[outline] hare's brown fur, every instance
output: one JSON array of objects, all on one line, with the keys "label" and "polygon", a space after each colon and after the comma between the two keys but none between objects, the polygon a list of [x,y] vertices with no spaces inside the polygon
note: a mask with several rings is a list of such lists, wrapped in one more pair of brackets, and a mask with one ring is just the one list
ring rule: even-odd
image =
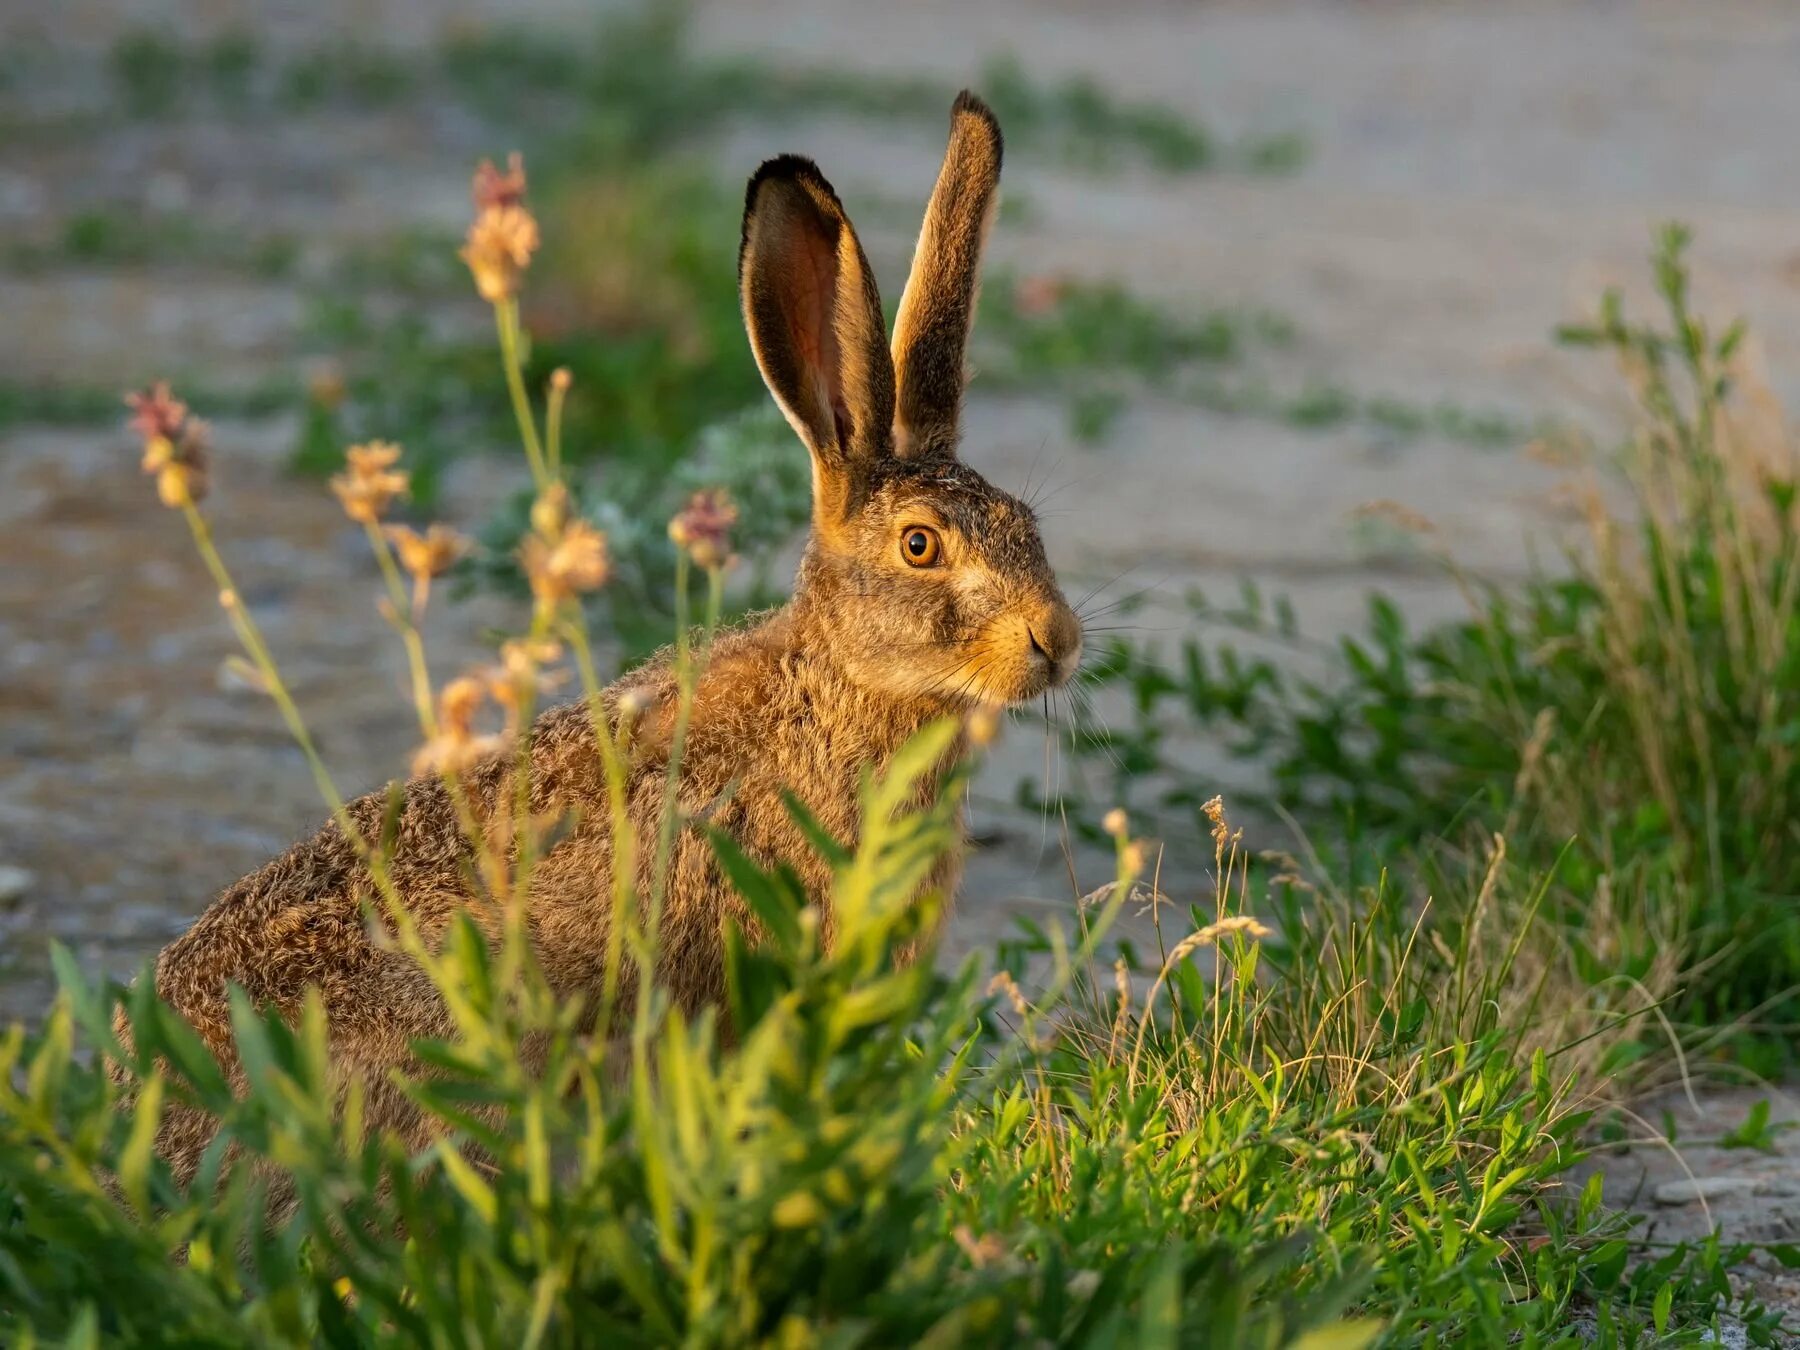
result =
[{"label": "hare's brown fur", "polygon": [[[789,604],[716,639],[695,696],[680,778],[679,812],[728,831],[753,859],[791,864],[816,903],[829,942],[829,869],[794,823],[781,797],[791,789],[837,838],[855,839],[858,779],[932,719],[982,703],[1018,702],[1068,677],[1079,654],[1080,630],[1049,569],[1030,510],[954,459],[966,337],[974,306],[978,256],[997,196],[1001,145],[991,113],[966,94],[954,109],[951,140],[888,353],[873,276],[833,192],[807,160],[772,160],[750,181],[740,267],[746,322],[765,380],[813,457],[814,525]],[[370,928],[380,900],[349,839],[333,824],[226,890],[156,964],[157,991],[192,1022],[231,1074],[238,1074],[228,1018],[227,984],[239,984],[256,1004],[293,1016],[308,985],[321,990],[337,1069],[366,1082],[366,1121],[424,1143],[420,1118],[389,1082],[389,1069],[409,1065],[412,1040],[450,1034],[449,1016],[424,970]],[[590,709],[580,702],[548,711],[535,724],[529,772],[532,810],[572,822],[533,869],[525,919],[543,970],[559,993],[589,996],[600,988],[609,922],[614,838]],[[452,915],[466,909],[492,936],[499,925],[491,907],[470,901],[473,854],[443,780],[429,774],[406,783],[392,832],[391,879],[428,943],[440,939]],[[680,1006],[698,1010],[723,999],[722,920],[744,913],[700,831],[687,824],[675,835],[657,974]],[[606,691],[602,713],[610,722],[627,693],[635,707],[626,780],[641,894],[650,892],[677,694],[673,663],[665,654]],[[479,820],[504,820],[516,766],[503,756],[480,763],[464,781]],[[191,1175],[214,1127],[197,1113],[177,1109],[159,1143],[180,1173]],[[384,790],[352,802],[349,816],[365,838],[382,838],[391,798]],[[917,567],[902,557],[902,539],[924,528],[942,542],[937,565]],[[949,860],[932,884],[952,893],[959,864]]]}]

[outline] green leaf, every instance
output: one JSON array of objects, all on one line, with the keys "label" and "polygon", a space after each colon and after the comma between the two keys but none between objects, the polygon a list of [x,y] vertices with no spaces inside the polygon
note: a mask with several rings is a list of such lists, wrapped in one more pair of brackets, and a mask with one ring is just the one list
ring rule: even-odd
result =
[{"label": "green leaf", "polygon": [[450,1141],[440,1141],[435,1152],[447,1178],[455,1189],[485,1224],[491,1227],[496,1224],[499,1216],[499,1205],[493,1188],[478,1174],[464,1155]]},{"label": "green leaf", "polygon": [[824,828],[805,804],[791,789],[783,788],[781,795],[785,807],[792,819],[813,846],[835,869],[847,864],[853,856],[851,850],[847,848]]},{"label": "green leaf", "polygon": [[722,829],[706,826],[706,837],[727,879],[757,917],[769,940],[779,951],[797,956],[801,942],[801,930],[798,918],[803,899],[790,893],[775,875],[760,868],[745,855],[733,837]]},{"label": "green leaf", "polygon": [[117,1171],[122,1191],[140,1215],[148,1217],[152,1211],[148,1178],[154,1159],[154,1148],[161,1119],[165,1083],[160,1072],[156,1072],[143,1082],[139,1090],[128,1137],[118,1156]]},{"label": "green leaf", "polygon": [[1385,1328],[1382,1322],[1370,1318],[1341,1322],[1332,1326],[1313,1329],[1302,1334],[1292,1342],[1292,1350],[1359,1350],[1373,1343]]}]

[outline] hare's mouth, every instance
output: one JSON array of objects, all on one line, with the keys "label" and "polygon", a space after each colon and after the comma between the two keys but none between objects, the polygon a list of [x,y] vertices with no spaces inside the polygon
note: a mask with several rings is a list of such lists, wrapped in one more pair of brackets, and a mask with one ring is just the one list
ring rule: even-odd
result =
[{"label": "hare's mouth", "polygon": [[1067,683],[1078,669],[1081,652],[1081,635],[1078,623],[1065,612],[1009,616],[993,624],[978,643],[976,650],[944,684],[944,690],[962,702],[1011,705],[1026,702]]}]

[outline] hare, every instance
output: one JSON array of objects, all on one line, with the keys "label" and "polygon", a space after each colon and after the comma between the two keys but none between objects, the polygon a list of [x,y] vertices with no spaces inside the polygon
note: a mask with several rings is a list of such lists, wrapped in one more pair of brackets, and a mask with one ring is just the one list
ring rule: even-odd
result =
[{"label": "hare", "polygon": [[[858,777],[931,720],[976,706],[1026,701],[1071,677],[1081,652],[1082,631],[1049,566],[1031,510],[956,459],[966,343],[976,302],[979,258],[997,203],[1003,139],[991,110],[966,91],[954,104],[948,150],[927,211],[889,349],[874,275],[836,194],[811,161],[790,155],[767,161],[748,182],[738,274],[749,343],[769,390],[812,457],[812,524],[790,603],[716,639],[693,701],[677,804],[729,832],[753,859],[788,862],[824,910],[830,871],[793,822],[782,796],[790,788],[838,838],[855,838]],[[230,1074],[239,1075],[229,1025],[227,983],[291,1018],[309,984],[322,992],[335,1066],[365,1080],[365,1120],[421,1142],[419,1120],[386,1071],[409,1063],[412,1040],[450,1034],[450,1019],[425,971],[396,947],[372,939],[365,914],[375,890],[350,841],[333,823],[226,890],[155,964],[156,991],[191,1021]],[[526,927],[551,985],[569,997],[600,987],[612,896],[612,829],[590,707],[580,702],[546,711],[535,724],[530,763],[532,808],[577,822],[536,864],[526,902]],[[681,828],[672,850],[658,974],[680,1006],[695,1010],[724,997],[723,917],[743,913],[698,830]],[[467,905],[470,851],[445,782],[428,774],[406,783],[392,837],[391,879],[428,942],[439,940],[451,915]],[[638,886],[648,890],[665,787],[677,678],[666,655],[624,677],[602,696],[609,719],[628,693],[638,712],[627,781],[629,819],[640,840]],[[215,1126],[185,1108],[167,1118],[159,1146],[179,1175],[192,1176]],[[489,812],[514,780],[509,756],[482,762],[462,780],[479,814]],[[352,803],[348,813],[365,838],[381,838],[390,795],[377,791]],[[950,895],[960,867],[953,862],[933,882]]]}]

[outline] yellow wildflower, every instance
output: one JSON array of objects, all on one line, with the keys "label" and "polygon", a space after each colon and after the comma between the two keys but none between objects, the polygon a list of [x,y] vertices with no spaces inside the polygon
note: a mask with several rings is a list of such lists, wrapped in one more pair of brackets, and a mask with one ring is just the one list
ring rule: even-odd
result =
[{"label": "yellow wildflower", "polygon": [[504,746],[506,741],[501,736],[477,734],[474,721],[487,695],[486,682],[475,676],[463,676],[449,682],[439,694],[436,734],[415,754],[413,772],[419,774],[430,772],[457,773]]},{"label": "yellow wildflower", "polygon": [[484,208],[472,224],[459,255],[469,267],[479,293],[488,302],[497,304],[516,295],[521,277],[539,244],[538,226],[530,212],[521,205],[497,205]]},{"label": "yellow wildflower", "polygon": [[401,565],[414,578],[414,611],[422,610],[427,602],[431,579],[442,574],[470,550],[471,543],[469,539],[448,526],[434,523],[422,535],[406,526],[390,526],[384,531],[394,547]]},{"label": "yellow wildflower", "polygon": [[378,440],[349,447],[346,452],[347,472],[333,477],[329,484],[351,519],[364,524],[377,524],[396,496],[404,495],[409,490],[409,473],[394,467],[402,454],[399,445]]}]

